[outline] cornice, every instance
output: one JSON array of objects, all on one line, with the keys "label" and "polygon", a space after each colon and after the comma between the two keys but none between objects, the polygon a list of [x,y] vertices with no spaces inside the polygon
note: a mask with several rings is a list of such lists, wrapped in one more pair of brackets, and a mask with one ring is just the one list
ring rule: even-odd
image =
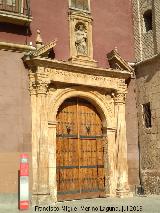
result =
[{"label": "cornice", "polygon": [[127,79],[131,77],[131,73],[129,71],[116,69],[106,68],[92,67],[72,64],[71,62],[54,60],[46,58],[36,57],[37,58],[33,58],[29,59],[25,58],[24,61],[29,67],[40,67],[51,68],[59,70],[69,71],[74,72],[83,73],[91,75],[95,75],[102,76],[110,77],[123,79]]},{"label": "cornice", "polygon": [[0,49],[5,50],[11,50],[19,52],[25,52],[34,51],[37,49],[35,47],[27,45],[18,44],[5,42],[0,42]]}]

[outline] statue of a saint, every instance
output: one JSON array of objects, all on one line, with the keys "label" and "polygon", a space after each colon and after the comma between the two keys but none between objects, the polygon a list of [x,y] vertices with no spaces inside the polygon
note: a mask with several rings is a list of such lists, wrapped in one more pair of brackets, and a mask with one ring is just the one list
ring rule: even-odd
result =
[{"label": "statue of a saint", "polygon": [[75,33],[75,39],[76,37],[75,41],[75,45],[77,50],[77,55],[87,55],[87,33],[85,32],[85,28],[83,24],[82,24],[78,25],[78,26]]}]

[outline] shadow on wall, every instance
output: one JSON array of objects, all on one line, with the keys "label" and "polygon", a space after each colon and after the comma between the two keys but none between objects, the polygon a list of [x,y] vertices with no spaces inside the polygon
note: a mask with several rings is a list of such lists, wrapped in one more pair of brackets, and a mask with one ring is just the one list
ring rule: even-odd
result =
[{"label": "shadow on wall", "polygon": [[4,22],[0,23],[0,32],[4,32],[14,34],[26,36],[31,36],[32,34],[30,28],[31,27],[25,26],[21,26],[13,24],[7,23],[2,23]]},{"label": "shadow on wall", "polygon": [[145,82],[150,82],[151,79],[155,76],[158,71],[160,71],[160,60],[159,62],[153,61],[149,62],[151,63],[140,65],[142,66],[138,66],[136,69],[136,78],[138,79],[142,77],[146,77]]}]

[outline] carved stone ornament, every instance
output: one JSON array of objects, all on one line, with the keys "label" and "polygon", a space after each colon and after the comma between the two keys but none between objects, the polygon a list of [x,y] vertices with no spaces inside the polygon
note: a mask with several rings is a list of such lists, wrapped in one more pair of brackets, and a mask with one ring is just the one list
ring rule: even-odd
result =
[{"label": "carved stone ornament", "polygon": [[116,46],[115,49],[108,53],[107,56],[108,61],[111,68],[121,70],[125,70],[131,73],[131,76],[134,77],[135,75],[134,69],[130,66],[128,62],[122,58],[118,52],[118,50]]},{"label": "carved stone ornament", "polygon": [[117,93],[115,97],[114,96],[115,104],[125,104],[126,97],[126,93]]}]

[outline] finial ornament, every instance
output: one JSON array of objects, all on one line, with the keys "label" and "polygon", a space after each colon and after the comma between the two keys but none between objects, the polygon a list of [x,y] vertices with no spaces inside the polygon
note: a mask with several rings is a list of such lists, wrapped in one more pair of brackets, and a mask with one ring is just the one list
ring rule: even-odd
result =
[{"label": "finial ornament", "polygon": [[38,49],[43,46],[43,41],[40,34],[40,30],[38,28],[37,32],[36,43],[36,48]]},{"label": "finial ornament", "polygon": [[114,49],[118,54],[118,48],[116,47]]}]

